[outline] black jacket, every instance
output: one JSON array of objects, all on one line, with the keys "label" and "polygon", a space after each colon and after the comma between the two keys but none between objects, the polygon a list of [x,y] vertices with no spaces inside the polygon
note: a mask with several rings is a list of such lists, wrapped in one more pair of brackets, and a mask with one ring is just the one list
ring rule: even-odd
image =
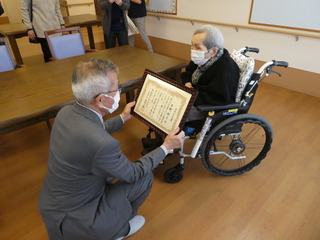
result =
[{"label": "black jacket", "polygon": [[[223,55],[208,69],[201,75],[196,85],[193,85],[194,89],[198,91],[197,97],[194,103],[194,106],[203,105],[224,105],[230,103],[235,102],[236,95],[239,78],[239,67],[230,56],[227,50],[225,48]],[[198,65],[195,64],[191,61],[187,67],[185,72],[181,73],[181,79],[183,84],[188,82],[192,82],[191,80],[193,72],[197,69]]]}]

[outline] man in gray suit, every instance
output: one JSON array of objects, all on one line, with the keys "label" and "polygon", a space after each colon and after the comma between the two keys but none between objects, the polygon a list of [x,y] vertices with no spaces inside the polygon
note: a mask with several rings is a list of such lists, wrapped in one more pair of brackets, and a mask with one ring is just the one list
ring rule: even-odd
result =
[{"label": "man in gray suit", "polygon": [[152,171],[165,157],[168,152],[182,146],[183,131],[177,134],[179,129],[167,135],[163,145],[134,162],[129,161],[120,149],[120,143],[109,134],[122,128],[123,124],[132,117],[130,112],[135,103],[128,103],[121,114],[104,121],[103,116],[117,110],[121,91],[117,81],[118,69],[110,60],[102,59],[91,59],[77,64],[72,76],[72,89],[77,101],[74,105],[64,107],[57,115],[51,132],[48,171],[39,198],[39,209],[47,229],[50,240],[86,240],[90,239],[94,240],[123,239],[135,233],[144,225],[145,219],[137,214],[138,209],[148,196],[153,183],[153,176]]}]

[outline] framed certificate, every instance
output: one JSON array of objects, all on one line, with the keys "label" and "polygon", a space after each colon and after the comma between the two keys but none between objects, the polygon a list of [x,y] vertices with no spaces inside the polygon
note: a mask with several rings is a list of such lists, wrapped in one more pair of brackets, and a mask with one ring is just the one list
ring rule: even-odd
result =
[{"label": "framed certificate", "polygon": [[198,92],[193,89],[185,86],[178,82],[146,69],[142,78],[136,94],[136,103],[132,111],[132,115],[143,122],[164,137],[170,132],[178,127],[183,128],[186,118]]}]

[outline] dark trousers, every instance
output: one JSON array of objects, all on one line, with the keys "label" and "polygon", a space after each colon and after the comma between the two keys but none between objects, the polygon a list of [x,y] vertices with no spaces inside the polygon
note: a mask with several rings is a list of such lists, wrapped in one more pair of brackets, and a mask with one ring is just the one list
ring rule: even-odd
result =
[{"label": "dark trousers", "polygon": [[121,32],[115,33],[110,32],[109,35],[104,34],[104,38],[106,49],[113,48],[116,46],[116,41],[118,41],[118,44],[119,46],[128,45],[128,33],[125,31]]},{"label": "dark trousers", "polygon": [[44,58],[44,62],[48,62],[52,60],[49,59],[52,57],[48,43],[47,44],[46,38],[38,38],[39,43],[40,43]]}]

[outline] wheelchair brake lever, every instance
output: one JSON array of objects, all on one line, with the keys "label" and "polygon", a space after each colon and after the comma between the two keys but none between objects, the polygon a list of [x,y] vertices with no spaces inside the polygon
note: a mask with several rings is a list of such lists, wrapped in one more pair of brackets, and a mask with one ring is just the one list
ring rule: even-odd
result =
[{"label": "wheelchair brake lever", "polygon": [[281,77],[282,75],[280,73],[273,70],[274,65],[270,66],[267,70],[267,75],[272,74],[270,73],[275,73]]}]

